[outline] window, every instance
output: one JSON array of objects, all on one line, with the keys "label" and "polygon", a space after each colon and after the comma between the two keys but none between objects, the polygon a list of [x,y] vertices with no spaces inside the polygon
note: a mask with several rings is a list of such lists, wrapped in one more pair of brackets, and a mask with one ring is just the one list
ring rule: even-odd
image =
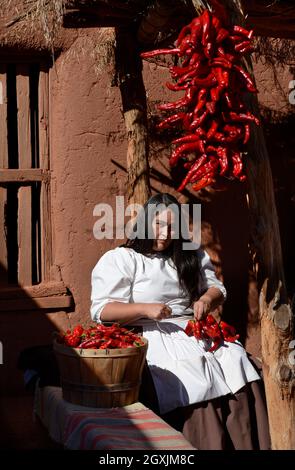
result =
[{"label": "window", "polygon": [[[50,270],[52,263],[50,192],[49,131],[49,68],[47,64],[33,63],[0,63],[0,283],[2,294],[0,298],[0,310],[7,309],[7,299],[14,299],[16,290],[25,292],[27,298],[43,298],[39,306],[53,306],[54,302],[44,301],[48,297],[56,296],[60,299],[56,306],[69,306],[65,288],[58,283],[46,292],[45,285],[50,282]],[[3,296],[6,302],[1,309]],[[37,300],[30,305],[38,305]],[[61,295],[65,298],[60,302]],[[15,303],[9,302],[16,308]],[[25,303],[20,303],[20,307]]]}]

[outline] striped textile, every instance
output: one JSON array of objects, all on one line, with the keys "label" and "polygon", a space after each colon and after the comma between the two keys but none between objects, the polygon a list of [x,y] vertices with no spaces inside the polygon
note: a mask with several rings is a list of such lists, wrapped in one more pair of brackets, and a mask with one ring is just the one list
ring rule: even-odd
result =
[{"label": "striped textile", "polygon": [[139,402],[124,407],[107,409],[90,408],[71,404],[62,399],[61,387],[46,387],[42,389],[37,388],[35,399],[35,412],[47,428],[52,439],[63,444],[65,448],[73,450],[104,450],[108,449],[119,450],[146,450],[150,449],[157,450],[196,450],[180,433],[176,431],[158,416]]}]

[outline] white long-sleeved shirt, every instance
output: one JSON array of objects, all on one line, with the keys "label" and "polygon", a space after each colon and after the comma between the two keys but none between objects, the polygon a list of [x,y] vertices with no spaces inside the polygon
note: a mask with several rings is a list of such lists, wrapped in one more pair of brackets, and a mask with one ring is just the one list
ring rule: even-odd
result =
[{"label": "white long-sleeved shirt", "polygon": [[[132,249],[123,247],[116,247],[103,254],[92,271],[91,316],[94,321],[99,322],[101,313],[106,304],[113,301],[128,303],[164,303],[171,307],[173,316],[192,313],[192,308],[188,309],[188,296],[181,290],[176,268],[171,258],[165,259],[158,257],[150,258],[139,253]],[[198,252],[200,270],[196,277],[200,295],[204,293],[210,287],[217,287],[226,299],[226,290],[222,282],[217,279],[213,265],[206,251],[199,248]]]}]

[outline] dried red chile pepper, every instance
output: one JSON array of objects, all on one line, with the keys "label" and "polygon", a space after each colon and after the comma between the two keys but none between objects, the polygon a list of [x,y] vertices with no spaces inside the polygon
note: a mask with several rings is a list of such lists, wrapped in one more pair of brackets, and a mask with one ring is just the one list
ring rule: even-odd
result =
[{"label": "dried red chile pepper", "polygon": [[[201,15],[193,19],[190,24],[184,26],[180,32],[174,49],[161,49],[142,53],[140,57],[147,58],[163,54],[177,55],[182,65],[170,66],[170,74],[175,83],[166,83],[167,88],[174,91],[185,90],[184,97],[172,103],[166,103],[159,106],[162,111],[175,111],[172,115],[165,118],[157,125],[158,129],[178,127],[184,131],[183,136],[171,142],[176,146],[169,161],[171,167],[175,166],[181,161],[187,172],[177,190],[182,191],[188,183],[193,183],[192,188],[197,191],[214,182],[218,176],[242,181],[246,178],[243,172],[243,155],[246,151],[246,145],[250,138],[252,122],[259,126],[259,119],[247,110],[243,98],[244,93],[258,93],[251,75],[242,66],[242,57],[253,50],[251,42],[254,30],[248,31],[239,25],[229,26],[226,22],[225,11],[214,1],[214,10],[218,15],[207,10]],[[189,154],[195,154],[195,160],[188,159]]]},{"label": "dried red chile pepper", "polygon": [[196,339],[201,340],[211,340],[213,343],[208,352],[213,352],[221,345],[223,341],[231,342],[235,342],[239,338],[239,334],[236,334],[235,328],[221,320],[219,324],[212,315],[208,315],[205,320],[189,320],[184,331],[189,336],[195,336]]},{"label": "dried red chile pepper", "polygon": [[57,340],[61,343],[71,347],[85,349],[104,349],[127,348],[139,346],[144,344],[141,337],[116,323],[115,322],[112,326],[106,326],[101,324],[85,329],[81,325],[77,325],[73,330],[67,330],[67,332],[59,336]]}]

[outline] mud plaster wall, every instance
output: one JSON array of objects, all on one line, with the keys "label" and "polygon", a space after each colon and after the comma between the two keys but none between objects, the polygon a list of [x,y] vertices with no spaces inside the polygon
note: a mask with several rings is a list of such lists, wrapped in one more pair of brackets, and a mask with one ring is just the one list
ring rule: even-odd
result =
[{"label": "mud plaster wall", "polygon": [[94,219],[93,212],[95,205],[102,202],[114,205],[116,195],[124,194],[126,174],[110,161],[113,160],[125,168],[126,150],[125,132],[120,103],[119,89],[111,86],[112,70],[104,69],[102,73],[97,74],[90,46],[94,44],[86,38],[79,38],[67,53],[63,54],[56,64],[56,70],[51,71],[51,150],[52,172],[52,208],[54,231],[54,255],[55,263],[60,266],[62,278],[73,294],[76,304],[75,321],[85,321],[89,314],[89,298],[90,270],[103,252],[113,246],[113,240],[95,240],[93,233]]},{"label": "mud plaster wall", "polygon": [[[66,52],[60,55],[50,73],[50,151],[52,178],[51,188],[52,208],[54,272],[58,272],[74,297],[75,311],[48,313],[43,311],[1,314],[1,332],[7,359],[1,370],[1,382],[7,391],[22,390],[21,374],[15,372],[16,359],[21,349],[28,346],[50,342],[52,329],[66,328],[78,322],[90,322],[90,278],[93,267],[104,252],[120,244],[123,240],[95,240],[93,233],[93,226],[96,219],[93,215],[95,205],[102,202],[111,204],[114,209],[116,195],[126,195],[126,137],[119,88],[112,85],[113,72],[112,67],[104,67],[97,72],[97,59],[93,50],[100,38],[98,31],[90,30],[87,34],[83,32]],[[192,201],[202,203],[203,226],[203,241],[225,282],[229,297],[226,307],[226,314],[238,328],[244,329],[248,316],[252,327],[248,330],[247,349],[256,356],[260,355],[259,330],[256,326],[257,320],[257,290],[249,272],[250,263],[248,257],[248,213],[245,195],[245,188],[238,184],[233,184],[227,192],[206,193],[200,198]],[[169,151],[161,141],[154,139],[151,143],[150,163],[152,168],[151,184],[154,191],[167,191],[179,197],[172,185],[168,164]],[[169,78],[167,68],[144,62],[144,79],[147,91],[149,113],[153,114],[155,101],[174,98],[162,85]],[[260,63],[255,66],[261,102],[276,109],[281,105],[281,97],[274,92],[271,73]],[[284,90],[288,93],[287,84],[289,77],[284,68]],[[14,326],[17,322],[18,328],[16,334]],[[273,98],[270,104],[270,91]]]},{"label": "mud plaster wall", "polygon": [[[52,71],[51,139],[52,145],[51,152],[53,176],[52,188],[55,244],[55,262],[60,266],[63,279],[73,293],[76,304],[75,314],[71,315],[71,323],[88,318],[90,301],[90,278],[91,270],[101,255],[108,249],[120,244],[121,240],[95,240],[92,232],[94,223],[93,208],[98,202],[106,202],[115,207],[115,195],[125,195],[126,172],[117,166],[126,167],[126,141],[119,89],[111,85],[112,69],[99,74],[95,73],[95,63],[91,55],[91,40],[84,38],[77,40],[69,51],[61,56],[57,64],[57,75]],[[202,203],[203,221],[203,242],[216,264],[217,271],[222,274],[229,292],[228,309],[227,315],[239,326],[240,308],[244,309],[241,315],[248,317],[253,330],[247,344],[252,353],[259,356],[259,332],[257,328],[257,289],[251,273],[251,263],[248,257],[248,210],[246,202],[246,188],[239,184],[232,184],[227,192],[203,195],[198,201]],[[272,70],[260,61],[254,64],[257,83],[260,92],[259,98],[264,108],[277,110],[288,109],[288,84],[293,75],[287,66],[277,70],[281,88],[275,86]],[[144,78],[147,94],[149,115],[154,115],[156,102],[174,99],[176,95],[168,91],[164,84],[169,77],[168,68],[144,62]],[[151,184],[154,191],[168,191],[180,197],[173,187],[168,165],[169,149],[164,148],[163,142],[151,138],[150,163],[152,171]]]}]

